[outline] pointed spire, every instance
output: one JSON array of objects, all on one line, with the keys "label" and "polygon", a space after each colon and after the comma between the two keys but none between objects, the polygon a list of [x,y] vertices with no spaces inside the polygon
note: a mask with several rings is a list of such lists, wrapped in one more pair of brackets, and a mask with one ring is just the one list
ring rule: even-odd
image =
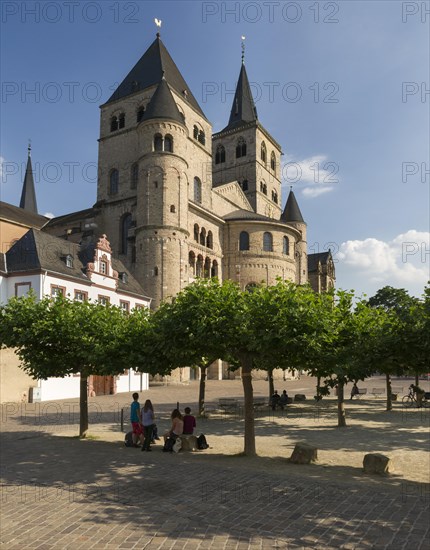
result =
[{"label": "pointed spire", "polygon": [[163,43],[158,32],[156,38],[132,69],[117,88],[107,102],[109,103],[125,97],[155,85],[159,84],[162,79],[162,73],[164,70],[164,77],[171,87],[182,97],[184,90],[187,90],[187,101],[199,114],[206,118],[201,108],[172,58]]},{"label": "pointed spire", "polygon": [[153,119],[169,119],[184,124],[184,120],[177,106],[163,73],[162,78],[149,103],[146,111],[143,117],[142,121]]},{"label": "pointed spire", "polygon": [[20,203],[20,208],[38,215],[37,206],[35,188],[34,183],[32,166],[31,159],[31,142],[29,142],[28,149],[28,156],[25,176],[24,179]]},{"label": "pointed spire", "polygon": [[258,121],[257,112],[253,98],[245,66],[242,59],[242,63],[239,77],[236,89],[228,125],[223,131],[235,128],[250,122]]},{"label": "pointed spire", "polygon": [[281,216],[281,220],[287,223],[292,222],[296,222],[305,223],[303,218],[292,188],[290,188],[290,192],[283,212]]}]

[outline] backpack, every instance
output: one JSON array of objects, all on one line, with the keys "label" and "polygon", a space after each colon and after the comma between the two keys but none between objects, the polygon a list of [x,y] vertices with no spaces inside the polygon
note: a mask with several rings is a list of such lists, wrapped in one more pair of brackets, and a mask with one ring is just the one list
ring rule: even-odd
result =
[{"label": "backpack", "polygon": [[175,441],[174,439],[169,437],[169,438],[166,439],[163,449],[163,452],[173,452],[173,448]]},{"label": "backpack", "polygon": [[197,437],[197,447],[199,450],[203,450],[209,448],[206,438],[204,434],[199,434],[201,435]]},{"label": "backpack", "polygon": [[133,438],[133,433],[132,431],[128,431],[130,432],[126,433],[124,443],[126,447],[134,447]]}]

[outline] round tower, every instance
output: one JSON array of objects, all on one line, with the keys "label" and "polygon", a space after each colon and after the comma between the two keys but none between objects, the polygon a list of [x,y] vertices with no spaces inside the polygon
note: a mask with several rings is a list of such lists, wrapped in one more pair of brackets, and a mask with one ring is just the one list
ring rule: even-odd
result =
[{"label": "round tower", "polygon": [[185,285],[185,276],[184,269],[187,261],[188,219],[187,205],[188,199],[188,190],[186,152],[188,135],[186,127],[167,83],[164,77],[158,85],[152,97],[138,130],[139,149],[142,153],[139,162],[139,184],[137,190],[136,225],[135,233],[136,241],[136,275],[146,294],[152,298],[152,307],[157,308],[162,301],[178,293]]}]

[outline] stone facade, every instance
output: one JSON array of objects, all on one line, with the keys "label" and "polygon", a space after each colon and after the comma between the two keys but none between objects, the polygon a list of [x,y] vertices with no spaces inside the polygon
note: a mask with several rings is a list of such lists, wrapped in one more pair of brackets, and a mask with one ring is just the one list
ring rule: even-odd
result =
[{"label": "stone facade", "polygon": [[163,301],[175,295],[198,277],[228,278],[238,282],[242,288],[259,283],[275,284],[277,277],[302,284],[308,282],[307,227],[291,190],[285,208],[281,209],[281,147],[258,120],[244,64],[242,64],[229,122],[223,130],[212,136],[212,127],[188,87],[161,40],[158,36],[108,101],[101,106],[97,202],[92,209],[84,211],[81,219],[78,213],[51,220],[44,229],[52,234],[80,241],[93,233],[108,234],[113,252],[136,277],[155,309]]}]

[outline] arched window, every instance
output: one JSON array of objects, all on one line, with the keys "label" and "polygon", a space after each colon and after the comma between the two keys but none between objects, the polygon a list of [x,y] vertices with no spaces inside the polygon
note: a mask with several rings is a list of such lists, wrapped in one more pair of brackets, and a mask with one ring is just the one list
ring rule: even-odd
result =
[{"label": "arched window", "polygon": [[196,263],[195,255],[193,251],[192,250],[189,254],[189,267],[191,275],[193,276],[195,275]]},{"label": "arched window", "polygon": [[274,251],[273,250],[273,237],[271,233],[269,232],[265,232],[263,235],[263,251],[270,252]]},{"label": "arched window", "polygon": [[138,108],[136,118],[138,123],[141,122],[144,116],[145,111],[145,107],[142,106]]},{"label": "arched window", "polygon": [[175,205],[171,205],[170,208],[170,212],[172,213],[176,213],[176,209]]},{"label": "arched window", "polygon": [[213,249],[213,235],[211,231],[208,231],[207,237],[206,240],[206,246],[211,249]]},{"label": "arched window", "polygon": [[113,116],[110,121],[110,131],[112,132],[117,130],[118,128],[118,120],[116,116]]},{"label": "arched window", "polygon": [[283,254],[288,255],[289,255],[290,252],[289,247],[289,238],[286,236],[284,236],[283,239]]},{"label": "arched window", "polygon": [[272,198],[273,202],[278,203],[278,195],[276,191],[272,190]]},{"label": "arched window", "polygon": [[244,139],[245,138],[240,137],[237,143],[236,150],[236,158],[240,158],[244,156],[246,156],[247,152],[246,147],[246,143]]},{"label": "arched window", "polygon": [[198,139],[199,134],[199,130],[197,126],[195,125],[194,124],[193,131],[193,135],[194,139]]},{"label": "arched window", "polygon": [[131,168],[130,188],[134,189],[137,187],[138,179],[139,168],[137,163],[134,163]]},{"label": "arched window", "polygon": [[163,140],[161,134],[156,134],[154,137],[154,151],[162,151],[163,149]]},{"label": "arched window", "polygon": [[202,228],[200,234],[200,244],[204,246],[206,245],[206,232],[205,228]]},{"label": "arched window", "polygon": [[211,261],[209,257],[207,257],[205,261],[204,268],[204,276],[205,278],[209,278],[210,277],[211,269]]},{"label": "arched window", "polygon": [[267,195],[267,186],[262,180],[260,183],[260,191],[266,195]]},{"label": "arched window", "polygon": [[203,145],[205,145],[206,141],[205,134],[203,130],[200,130],[198,136],[198,141]]},{"label": "arched window", "polygon": [[121,220],[120,235],[121,254],[127,254],[128,248],[128,232],[132,224],[132,215],[129,213],[127,213],[122,216]]},{"label": "arched window", "polygon": [[170,135],[166,135],[164,139],[164,151],[169,152],[173,152],[173,137]]},{"label": "arched window", "polygon": [[225,161],[226,156],[225,155],[225,147],[222,145],[218,145],[216,151],[215,160],[215,164],[218,164],[226,162]]},{"label": "arched window", "polygon": [[125,127],[125,114],[123,113],[122,112],[119,116],[119,121],[118,126],[120,129]]},{"label": "arched window", "polygon": [[201,203],[202,201],[202,186],[201,182],[199,178],[195,177],[194,180],[194,201],[198,203]]},{"label": "arched window", "polygon": [[212,264],[211,273],[211,277],[218,277],[218,264],[216,260],[214,260]]},{"label": "arched window", "polygon": [[243,191],[248,191],[248,180],[246,179],[244,179],[241,184],[241,187]]},{"label": "arched window", "polygon": [[262,142],[261,147],[261,159],[264,164],[266,164],[266,158],[267,156],[266,151],[266,147],[265,142]]},{"label": "arched window", "polygon": [[114,169],[113,169],[110,174],[109,185],[109,194],[114,195],[118,193],[119,187],[119,175],[118,170]]},{"label": "arched window", "polygon": [[243,231],[240,233],[239,240],[239,249],[240,251],[249,250],[249,233],[245,231]]},{"label": "arched window", "polygon": [[199,228],[198,224],[195,224],[194,227],[194,240],[197,242],[199,242]]},{"label": "arched window", "polygon": [[196,277],[202,277],[203,273],[203,257],[200,255],[198,255],[196,263]]},{"label": "arched window", "polygon": [[275,154],[272,150],[271,156],[271,160],[270,162],[271,168],[274,172],[276,168],[276,161]]}]

